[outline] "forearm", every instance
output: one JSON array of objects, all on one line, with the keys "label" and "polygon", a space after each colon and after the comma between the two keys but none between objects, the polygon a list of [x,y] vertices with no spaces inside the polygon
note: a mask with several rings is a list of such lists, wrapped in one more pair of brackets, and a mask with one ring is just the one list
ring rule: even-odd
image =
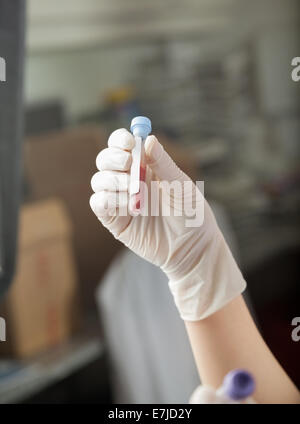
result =
[{"label": "forearm", "polygon": [[256,326],[241,295],[240,295],[219,311],[205,319],[193,322],[185,322],[195,359],[202,383],[216,387],[220,386],[224,377],[228,371],[237,368],[242,368],[248,370],[254,375],[257,386],[254,398],[259,403],[300,403],[300,393],[273,355],[262,338]]}]

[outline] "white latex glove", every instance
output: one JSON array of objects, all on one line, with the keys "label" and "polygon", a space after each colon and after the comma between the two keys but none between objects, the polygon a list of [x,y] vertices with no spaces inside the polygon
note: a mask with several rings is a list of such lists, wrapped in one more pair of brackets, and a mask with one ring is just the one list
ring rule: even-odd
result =
[{"label": "white latex glove", "polygon": [[255,404],[254,400],[250,397],[247,398],[240,401],[234,401],[229,399],[218,393],[219,391],[209,386],[199,385],[194,391],[189,401],[190,404]]},{"label": "white latex glove", "polygon": [[[90,200],[91,208],[102,223],[114,236],[141,257],[160,267],[166,274],[169,279],[169,286],[181,316],[185,321],[193,321],[203,319],[221,308],[245,289],[246,284],[218,227],[208,203],[204,200],[204,224],[189,229],[186,225],[187,216],[174,216],[174,211],[182,202],[182,195],[175,196],[161,184],[162,202],[171,205],[171,216],[141,216],[121,215],[118,211],[127,209],[128,203],[129,174],[131,163],[131,151],[135,144],[134,136],[125,129],[119,129],[112,133],[108,141],[108,147],[99,153],[95,162],[99,171],[93,177],[91,183],[94,193]],[[145,145],[147,164],[147,184],[149,188],[151,181],[168,181],[191,182],[190,178],[179,169],[155,137],[152,135],[147,138]],[[199,208],[203,205],[203,196],[194,184],[190,183],[188,191],[184,193],[187,198],[193,198]],[[116,190],[120,192],[119,198],[115,194]],[[111,209],[106,209],[109,203]],[[112,215],[116,207],[116,213]]]}]

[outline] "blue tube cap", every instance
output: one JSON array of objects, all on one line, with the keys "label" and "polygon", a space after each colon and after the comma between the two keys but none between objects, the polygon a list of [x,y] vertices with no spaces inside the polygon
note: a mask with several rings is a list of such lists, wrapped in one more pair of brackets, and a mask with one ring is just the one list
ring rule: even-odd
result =
[{"label": "blue tube cap", "polygon": [[237,369],[228,373],[225,377],[223,383],[223,389],[228,397],[234,400],[240,400],[251,396],[255,389],[255,383],[254,379],[250,373],[244,370]]},{"label": "blue tube cap", "polygon": [[149,118],[143,116],[139,116],[132,119],[130,129],[133,135],[135,136],[142,137],[142,139],[146,139],[149,134],[151,133],[152,127],[150,119]]}]

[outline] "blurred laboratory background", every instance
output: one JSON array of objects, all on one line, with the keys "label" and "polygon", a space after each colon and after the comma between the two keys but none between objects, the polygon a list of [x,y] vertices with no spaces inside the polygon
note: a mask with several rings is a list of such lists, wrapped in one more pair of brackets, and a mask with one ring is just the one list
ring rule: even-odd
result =
[{"label": "blurred laboratory background", "polygon": [[292,340],[293,318],[300,315],[299,267],[300,247],[300,143],[299,97],[300,83],[292,80],[292,59],[300,55],[298,0],[153,0],[149,2],[137,0],[27,0],[24,92],[24,122],[22,203],[20,213],[16,272],[11,286],[2,300],[0,315],[6,319],[7,343],[0,343],[0,402],[21,403],[186,402],[199,381],[186,335],[168,290],[166,278],[161,271],[128,251],[105,230],[89,209],[90,177],[96,172],[95,159],[98,152],[106,146],[108,135],[116,128],[129,126],[132,116],[145,115],[151,118],[154,132],[182,168],[195,180],[205,180],[205,197],[210,200],[220,225],[248,282],[246,299],[266,342],[300,389],[300,342]]}]

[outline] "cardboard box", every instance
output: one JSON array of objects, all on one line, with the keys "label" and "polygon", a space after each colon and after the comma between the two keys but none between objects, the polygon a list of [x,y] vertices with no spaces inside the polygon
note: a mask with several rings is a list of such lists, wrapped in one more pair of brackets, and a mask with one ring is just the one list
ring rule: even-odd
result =
[{"label": "cardboard box", "polygon": [[92,193],[90,182],[92,176],[96,171],[95,159],[97,155],[107,144],[107,135],[97,126],[83,126],[83,127],[32,137],[26,140],[24,152],[25,156],[25,173],[30,200],[38,200],[53,196],[63,199],[69,213],[72,223],[75,260],[77,264],[80,284],[80,300],[87,314],[93,312],[96,317],[96,307],[94,299],[95,289],[113,257],[121,246],[99,222],[91,210],[89,204],[89,199]]},{"label": "cardboard box", "polygon": [[0,344],[2,355],[6,355],[24,358],[38,353],[67,339],[71,334],[74,323],[74,314],[77,307],[76,296],[77,279],[71,243],[71,224],[63,203],[59,200],[53,199],[23,206],[20,213],[19,244],[16,274],[12,285],[6,297],[1,314],[5,319],[7,327],[6,336],[6,342]]}]

